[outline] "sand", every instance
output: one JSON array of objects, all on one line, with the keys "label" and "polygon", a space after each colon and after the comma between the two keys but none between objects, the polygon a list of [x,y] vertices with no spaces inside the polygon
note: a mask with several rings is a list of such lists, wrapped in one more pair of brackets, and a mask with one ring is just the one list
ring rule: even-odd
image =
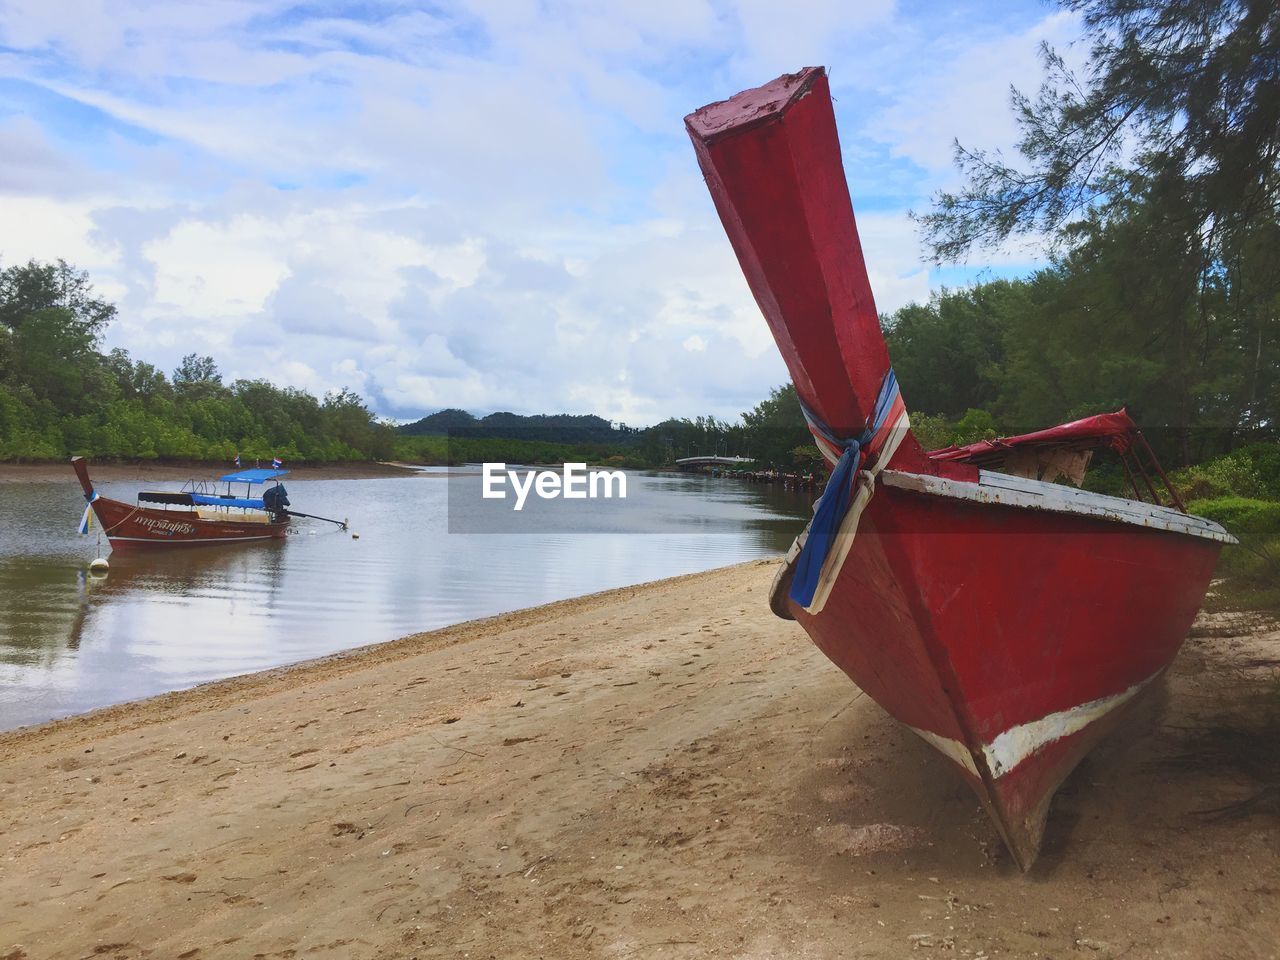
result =
[{"label": "sand", "polygon": [[[764,598],[775,567],[765,562],[590,597],[431,633],[290,669],[224,682],[0,736],[0,958],[547,958],[1276,957],[1280,940],[1280,822],[1277,815],[1280,633],[1242,617],[1204,621],[1131,732],[1099,749],[1066,784],[1053,808],[1044,856],[1026,877],[1011,863],[967,788],[927,746],[895,724],[812,647],[797,626],[769,616]],[[1211,816],[1199,812],[1251,799],[1254,804]]]},{"label": "sand", "polygon": [[[211,478],[231,472],[236,468],[231,464],[190,463],[178,464],[146,462],[130,463],[89,462],[91,478],[101,481],[134,481],[149,483]],[[360,462],[356,463],[319,465],[286,465],[291,480],[367,479],[371,478],[438,475],[415,472],[412,465],[395,462]],[[0,484],[46,482],[77,483],[69,464],[53,463],[23,464],[0,462]]]}]

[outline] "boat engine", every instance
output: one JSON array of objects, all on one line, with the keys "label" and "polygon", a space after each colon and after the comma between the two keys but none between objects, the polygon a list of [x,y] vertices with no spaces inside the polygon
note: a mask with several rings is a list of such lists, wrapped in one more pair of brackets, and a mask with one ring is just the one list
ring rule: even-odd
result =
[{"label": "boat engine", "polygon": [[264,509],[275,517],[285,513],[287,508],[290,504],[285,487],[281,484],[277,484],[264,490],[262,497]]}]

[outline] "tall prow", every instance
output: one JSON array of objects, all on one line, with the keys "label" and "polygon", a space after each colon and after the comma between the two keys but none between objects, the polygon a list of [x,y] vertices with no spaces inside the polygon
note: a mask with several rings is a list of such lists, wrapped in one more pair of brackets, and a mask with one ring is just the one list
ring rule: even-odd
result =
[{"label": "tall prow", "polygon": [[[771,330],[806,410],[836,438],[857,437],[870,425],[891,368],[862,252],[843,168],[826,73],[822,67],[810,67],[696,111],[685,119],[707,185],[750,287]],[[925,461],[919,446],[909,434],[899,440],[896,463],[919,465]]]},{"label": "tall prow", "polygon": [[74,471],[82,487],[86,499],[91,498],[94,493],[94,489],[88,473],[87,464],[83,457],[79,456],[72,456],[71,461]]}]

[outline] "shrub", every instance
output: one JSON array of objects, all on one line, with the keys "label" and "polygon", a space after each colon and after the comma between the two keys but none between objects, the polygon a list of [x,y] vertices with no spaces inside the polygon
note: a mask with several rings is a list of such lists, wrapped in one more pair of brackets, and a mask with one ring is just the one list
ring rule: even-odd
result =
[{"label": "shrub", "polygon": [[1187,506],[1190,512],[1215,520],[1240,540],[1239,545],[1225,547],[1217,572],[1226,581],[1219,586],[1217,603],[1230,607],[1273,610],[1280,609],[1280,502],[1268,501],[1233,496],[1192,502]]},{"label": "shrub", "polygon": [[994,439],[998,434],[995,421],[991,414],[985,410],[970,408],[959,421],[955,423],[951,442],[959,446],[963,446],[983,440]]},{"label": "shrub", "polygon": [[910,416],[911,429],[918,441],[925,450],[934,450],[943,448],[951,445],[951,437],[954,431],[954,425],[939,415],[920,414],[912,412]]},{"label": "shrub", "polygon": [[1209,500],[1227,497],[1260,498],[1266,500],[1280,501],[1280,443],[1253,443],[1205,462],[1175,471],[1171,478],[1185,500]]},{"label": "shrub", "polygon": [[1118,462],[1096,462],[1099,456],[1095,454],[1095,463],[1091,465],[1085,476],[1082,488],[1089,491],[1124,498],[1131,498],[1133,494],[1123,469]]},{"label": "shrub", "polygon": [[1211,519],[1219,523],[1243,541],[1247,538],[1254,539],[1267,539],[1280,536],[1280,502],[1270,501],[1234,496],[1230,496],[1209,500],[1196,500],[1188,504],[1189,512]]},{"label": "shrub", "polygon": [[1233,452],[1231,456],[1246,460],[1251,464],[1259,486],[1258,495],[1264,499],[1280,501],[1280,442],[1260,443],[1245,445]]}]

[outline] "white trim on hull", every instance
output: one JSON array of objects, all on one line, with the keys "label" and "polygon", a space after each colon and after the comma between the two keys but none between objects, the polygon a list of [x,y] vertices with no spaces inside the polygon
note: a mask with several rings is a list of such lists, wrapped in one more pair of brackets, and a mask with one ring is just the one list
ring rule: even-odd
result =
[{"label": "white trim on hull", "polygon": [[1167,507],[1095,493],[1060,484],[1022,478],[985,470],[980,470],[978,483],[886,469],[880,476],[886,485],[910,491],[986,504],[1094,517],[1144,528],[1194,536],[1229,544],[1238,543],[1236,539],[1216,522]]},{"label": "white trim on hull", "polygon": [[[1054,742],[1078,733],[1129,701],[1161,674],[1162,670],[1119,693],[1084,703],[1008,729],[998,735],[989,743],[983,744],[980,751],[991,777],[998,778],[1008,774],[1035,753]],[[981,777],[970,749],[960,741],[906,724],[909,729],[976,777]]]}]

